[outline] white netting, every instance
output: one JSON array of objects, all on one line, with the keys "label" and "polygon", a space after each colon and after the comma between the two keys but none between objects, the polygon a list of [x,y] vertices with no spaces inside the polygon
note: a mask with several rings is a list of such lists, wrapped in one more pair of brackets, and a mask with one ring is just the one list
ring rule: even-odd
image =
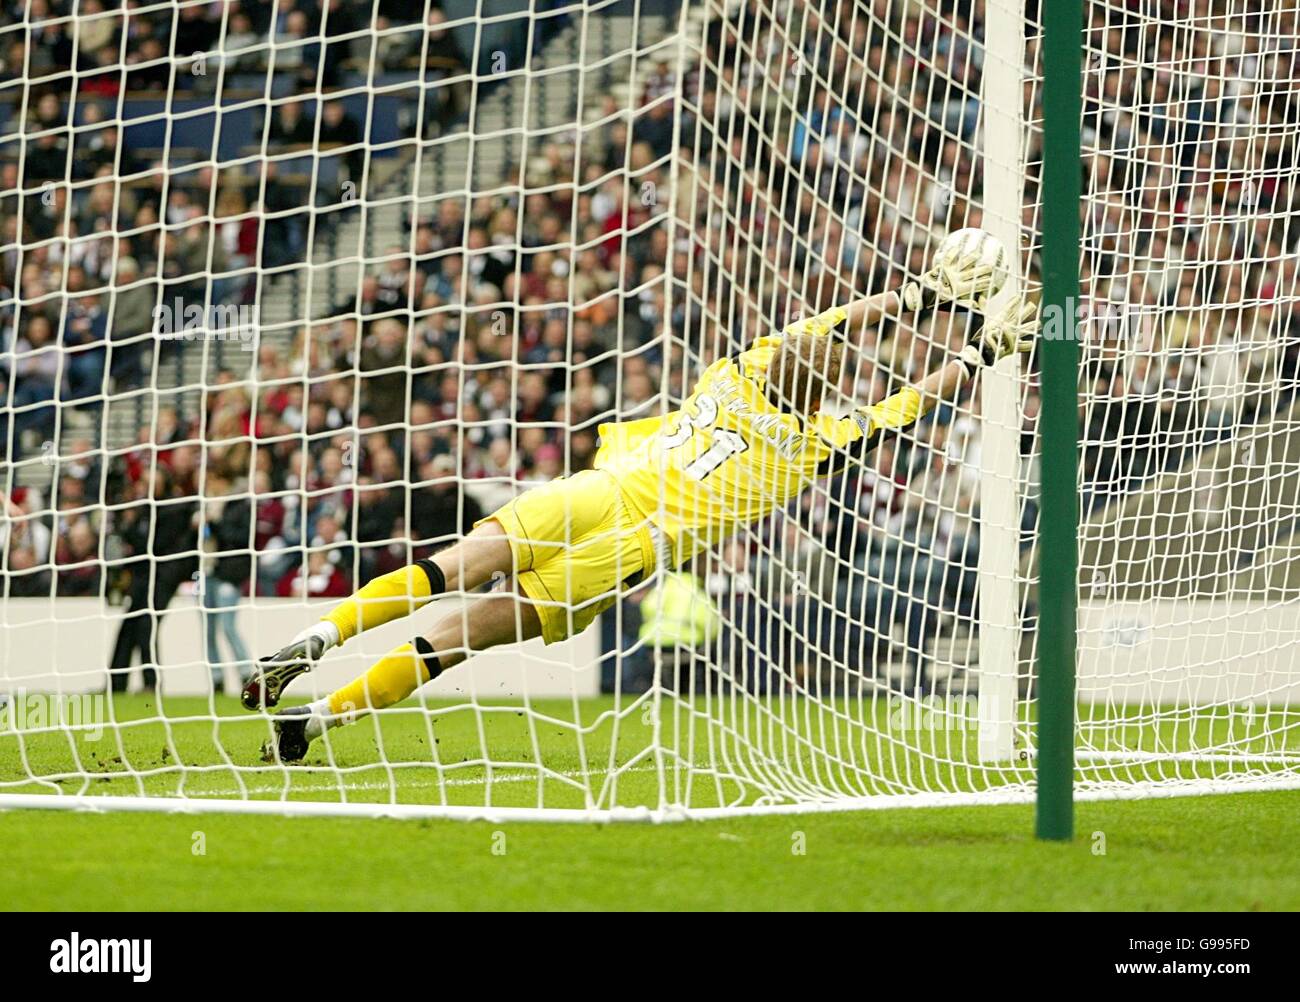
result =
[{"label": "white netting", "polygon": [[1083,139],[1086,188],[1082,266],[1084,331],[1081,389],[1083,439],[1080,636],[1081,757],[1088,777],[1104,782],[1159,782],[1287,774],[1297,771],[1300,632],[1290,551],[1299,497],[1300,440],[1295,401],[1300,347],[1296,337],[1295,159],[1300,128],[1297,4],[1227,3],[1090,4]]},{"label": "white netting", "polygon": [[[1089,4],[1082,156],[1086,197],[1079,315],[1083,318],[1079,756],[1081,789],[1137,792],[1296,778],[1300,633],[1288,550],[1297,506],[1295,284],[1294,155],[1299,128],[1295,5],[1263,15],[1244,3]],[[977,791],[1030,784],[1034,734],[1035,536],[1038,480],[1051,456],[1035,438],[1038,390],[1034,363],[1014,382],[985,381],[951,407],[882,443],[866,467],[810,488],[798,505],[729,545],[714,566],[733,652],[722,664],[752,680],[753,698],[723,700],[697,712],[720,734],[738,774],[756,768],[787,796]],[[1041,162],[1039,22],[1015,4],[713,4],[695,77],[687,76],[685,125],[698,131],[677,198],[694,240],[675,263],[689,317],[681,335],[686,356],[700,366],[770,327],[915,274],[944,232],[979,225],[1019,244],[1026,287],[1036,289]],[[875,401],[941,364],[962,328],[941,318],[867,333],[845,396]],[[813,698],[762,699],[775,691]]]},{"label": "white netting", "polygon": [[[322,603],[445,545],[522,488],[591,466],[598,424],[673,410],[705,366],[786,322],[915,276],[945,232],[983,225],[1019,253],[1019,284],[1035,291],[1041,137],[1037,14],[1016,3],[857,2],[224,4],[6,0],[0,9],[0,329],[6,354],[3,686],[12,698],[0,721],[0,792],[545,809],[884,803],[1026,795],[1033,781],[1037,361],[1004,367],[783,511],[702,554],[669,583],[653,579],[569,643],[480,655],[399,706],[329,735],[303,769],[259,762],[269,720],[214,695],[321,612]],[[1297,630],[1291,551],[1300,445],[1291,435],[1297,355],[1294,327],[1295,10],[1258,14],[1246,2],[1137,4],[1091,3],[1086,55],[1080,646],[1081,780],[1118,793],[1297,778]],[[920,324],[886,321],[851,352],[839,412],[921,378],[963,343],[967,320],[940,312]],[[290,691],[324,693],[413,632],[405,626],[362,636]],[[665,611],[685,594],[693,612],[685,629]],[[135,694],[95,701],[107,678]],[[464,607],[450,597],[419,617]]]}]

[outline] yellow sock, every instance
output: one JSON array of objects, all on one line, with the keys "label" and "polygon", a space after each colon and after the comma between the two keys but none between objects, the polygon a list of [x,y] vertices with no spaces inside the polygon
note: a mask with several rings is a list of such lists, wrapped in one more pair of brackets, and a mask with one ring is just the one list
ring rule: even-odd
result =
[{"label": "yellow sock", "polygon": [[[350,598],[341,602],[322,618],[334,624],[339,632],[339,643],[343,643],[359,633],[410,614],[419,605],[433,596],[428,572],[423,564],[415,564],[373,579]],[[426,563],[434,567],[434,572],[440,579],[441,575],[430,561]]]},{"label": "yellow sock", "polygon": [[381,709],[399,702],[432,677],[424,656],[417,652],[412,643],[408,642],[394,649],[377,662],[363,675],[330,694],[329,705],[332,714],[354,713],[368,709]]}]

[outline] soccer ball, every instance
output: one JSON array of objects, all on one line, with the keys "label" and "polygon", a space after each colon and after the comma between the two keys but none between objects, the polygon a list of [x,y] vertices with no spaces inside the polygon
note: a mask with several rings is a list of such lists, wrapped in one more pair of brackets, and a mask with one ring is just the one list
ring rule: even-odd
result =
[{"label": "soccer ball", "polygon": [[978,254],[980,261],[992,267],[992,272],[987,289],[981,293],[987,299],[997,295],[1009,277],[1009,258],[1005,247],[1001,241],[986,231],[976,228],[963,228],[950,233],[940,242],[933,256],[933,265],[939,265],[967,257],[973,253]]}]

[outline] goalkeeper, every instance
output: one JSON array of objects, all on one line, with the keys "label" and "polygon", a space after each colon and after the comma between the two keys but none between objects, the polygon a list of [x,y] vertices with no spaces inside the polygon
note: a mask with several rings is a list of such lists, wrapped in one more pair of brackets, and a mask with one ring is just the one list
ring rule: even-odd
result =
[{"label": "goalkeeper", "polygon": [[839,385],[845,336],[892,315],[952,307],[983,311],[1000,284],[993,270],[973,254],[938,262],[920,279],[793,324],[780,333],[759,337],[748,349],[710,365],[679,412],[601,427],[596,467],[527,491],[476,525],[466,537],[431,558],[374,579],[275,654],[263,660],[242,694],[247,709],[275,706],[286,684],[357,633],[403,617],[441,594],[470,591],[496,579],[508,585],[437,621],[429,632],[395,648],[359,677],[314,703],[280,710],[275,717],[275,748],[264,749],[268,760],[299,761],[322,731],[402,700],[423,684],[464,661],[469,653],[538,636],[550,644],[581,632],[625,590],[662,567],[670,569],[782,506],[812,482],[862,460],[886,430],[907,428],[943,400],[952,400],[979,369],[1011,353],[1029,350],[1037,325],[1034,306],[1018,297],[983,320],[959,354],[917,384],[840,419],[818,413],[824,394]]}]

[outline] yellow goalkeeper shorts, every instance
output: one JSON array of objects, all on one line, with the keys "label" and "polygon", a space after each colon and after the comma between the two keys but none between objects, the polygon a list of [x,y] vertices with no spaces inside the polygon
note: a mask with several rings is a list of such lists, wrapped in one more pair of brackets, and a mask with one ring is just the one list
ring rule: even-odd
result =
[{"label": "yellow goalkeeper shorts", "polygon": [[511,546],[521,588],[537,609],[545,643],[555,643],[581,632],[604,610],[613,605],[625,589],[635,586],[655,569],[655,529],[626,504],[616,478],[602,470],[588,470],[530,489],[477,524],[494,520],[504,528]]}]

